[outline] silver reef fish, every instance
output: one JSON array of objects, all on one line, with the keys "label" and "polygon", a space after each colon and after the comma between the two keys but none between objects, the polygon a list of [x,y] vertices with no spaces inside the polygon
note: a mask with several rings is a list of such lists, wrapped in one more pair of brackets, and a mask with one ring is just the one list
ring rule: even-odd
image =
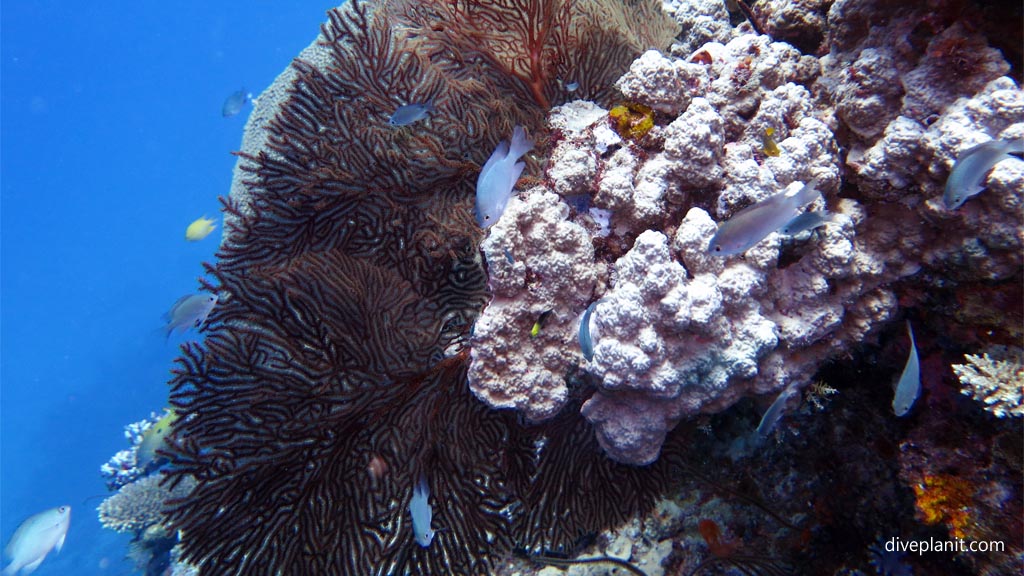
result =
[{"label": "silver reef fish", "polygon": [[919,359],[912,329],[909,321],[907,321],[907,329],[910,340],[910,350],[906,364],[896,387],[892,405],[893,410],[896,416],[901,417],[907,414],[915,402],[920,393],[921,387]]},{"label": "silver reef fish", "polygon": [[782,417],[783,411],[790,399],[794,397],[798,391],[798,388],[791,384],[782,391],[779,394],[763,415],[756,430],[756,436],[759,441],[767,437],[768,435]]},{"label": "silver reef fish", "polygon": [[416,541],[420,546],[425,548],[429,546],[436,532],[431,528],[432,516],[432,510],[429,503],[429,487],[425,478],[421,476],[414,488],[412,497],[409,506],[414,534]]},{"label": "silver reef fish", "polygon": [[209,294],[196,294],[181,297],[164,316],[167,323],[164,328],[167,338],[176,330],[183,332],[193,327],[198,328],[204,323],[211,312],[217,301],[217,297]]},{"label": "silver reef fish", "polygon": [[987,173],[998,163],[1011,157],[1010,153],[1024,153],[1024,139],[1010,139],[1006,140],[993,140],[979,144],[965,150],[959,154],[946,181],[943,199],[945,206],[951,210],[958,208],[969,198],[982,192],[985,188],[983,184]]},{"label": "silver reef fish", "polygon": [[789,194],[785,192],[778,193],[740,211],[727,221],[719,225],[716,233],[709,243],[708,251],[713,255],[726,256],[744,252],[792,220],[796,216],[799,209],[818,198],[820,193],[816,188],[819,182],[819,178],[814,178],[795,193]]},{"label": "silver reef fish", "polygon": [[582,353],[587,361],[592,361],[594,353],[593,342],[590,327],[590,319],[596,307],[601,301],[601,299],[590,304],[586,309],[580,321],[578,333],[578,339]]},{"label": "silver reef fish", "polygon": [[29,517],[18,527],[5,548],[5,555],[12,560],[3,570],[3,576],[26,575],[36,570],[53,548],[61,552],[70,523],[71,506],[64,505],[41,512]]},{"label": "silver reef fish", "polygon": [[813,230],[835,220],[835,215],[821,211],[809,211],[800,214],[785,224],[779,231],[785,235],[794,236],[807,231]]},{"label": "silver reef fish", "polygon": [[436,110],[431,101],[424,103],[413,103],[402,106],[396,109],[389,119],[389,124],[396,126],[405,126],[425,118],[431,111]]},{"label": "silver reef fish", "polygon": [[519,159],[533,147],[533,142],[527,138],[524,129],[520,126],[515,126],[511,141],[502,141],[493,152],[482,168],[477,180],[476,193],[476,215],[478,224],[483,228],[487,228],[496,223],[504,211],[516,183],[525,166]]},{"label": "silver reef fish", "polygon": [[222,116],[226,118],[235,116],[242,110],[245,105],[251,98],[251,94],[247,92],[245,88],[242,88],[227,97],[222,106]]}]

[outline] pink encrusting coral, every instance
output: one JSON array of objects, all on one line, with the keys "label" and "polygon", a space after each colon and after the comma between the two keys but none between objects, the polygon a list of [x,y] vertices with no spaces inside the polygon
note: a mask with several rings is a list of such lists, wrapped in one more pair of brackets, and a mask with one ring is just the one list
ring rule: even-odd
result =
[{"label": "pink encrusting coral", "polygon": [[[502,263],[502,249],[519,244],[532,219],[495,226],[484,245],[496,298],[478,320],[471,374],[493,374],[480,397],[495,407],[518,407],[532,419],[555,413],[576,364],[598,387],[581,408],[610,457],[630,465],[654,462],[665,436],[681,419],[722,411],[744,397],[775,394],[789,386],[806,387],[823,363],[866,339],[899,314],[898,282],[932,271],[960,281],[1001,281],[1022,270],[1024,229],[1019,219],[1024,162],[1004,160],[987,176],[988,190],[954,212],[944,208],[941,189],[958,152],[987,139],[1024,137],[1024,98],[998,54],[957,21],[936,21],[924,40],[905,36],[923,14],[910,7],[886,14],[878,2],[847,0],[832,4],[827,31],[820,15],[810,14],[804,26],[815,27],[831,51],[819,59],[759,35],[707,33],[719,41],[677,48],[678,59],[651,51],[638,58],[616,85],[627,100],[657,111],[654,129],[635,142],[617,138],[601,108],[589,102],[571,102],[548,114],[553,137],[546,183],[528,193],[527,204],[544,197],[545,208],[525,259]],[[774,232],[741,255],[722,258],[708,254],[708,244],[718,226],[751,204],[814,179],[823,195],[806,209],[833,213],[824,227],[792,238]],[[542,345],[526,345],[531,315],[558,305],[559,320]],[[595,356],[587,362],[573,338],[580,313],[599,298],[591,319]],[[950,50],[977,47],[969,66],[962,63],[947,76]],[[763,152],[762,134],[772,128],[780,155]],[[592,265],[563,265],[566,244]],[[865,29],[850,20],[876,13],[880,25]],[[596,208],[612,211],[604,233],[596,223]],[[508,271],[518,267],[516,291],[506,290]],[[880,39],[903,35],[906,42],[880,48]],[[770,6],[758,12],[773,23]]]}]

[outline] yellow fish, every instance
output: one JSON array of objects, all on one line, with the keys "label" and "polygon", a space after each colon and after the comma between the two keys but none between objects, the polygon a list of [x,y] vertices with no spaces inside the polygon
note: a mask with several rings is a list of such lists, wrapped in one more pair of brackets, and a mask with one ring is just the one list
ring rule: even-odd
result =
[{"label": "yellow fish", "polygon": [[538,319],[533,326],[530,332],[530,337],[533,338],[538,336],[545,322],[550,316],[553,312],[552,308],[541,313]]},{"label": "yellow fish", "polygon": [[191,241],[200,241],[207,237],[215,228],[215,220],[207,218],[205,215],[202,217],[197,219],[188,226],[185,233],[186,240]]},{"label": "yellow fish", "polygon": [[136,458],[137,466],[143,468],[157,458],[156,452],[159,448],[163,447],[166,436],[170,433],[172,425],[176,421],[177,417],[176,413],[172,410],[168,409],[165,415],[159,420],[143,432],[141,441],[137,449]]},{"label": "yellow fish", "polygon": [[771,127],[769,127],[764,130],[762,137],[762,143],[763,147],[762,150],[767,156],[778,157],[781,152],[777,144],[774,139],[775,129]]}]

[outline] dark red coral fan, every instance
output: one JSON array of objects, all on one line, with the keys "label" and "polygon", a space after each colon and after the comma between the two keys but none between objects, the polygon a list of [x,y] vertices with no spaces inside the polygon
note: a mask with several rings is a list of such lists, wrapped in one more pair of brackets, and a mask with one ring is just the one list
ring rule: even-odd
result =
[{"label": "dark red coral fan", "polygon": [[[492,411],[473,397],[466,383],[468,329],[487,301],[486,274],[477,249],[482,235],[472,218],[473,184],[479,164],[516,123],[539,129],[546,103],[566,97],[558,80],[579,82],[586,95],[602,95],[642,48],[669,42],[671,28],[653,0],[563,2],[532,0],[437,2],[382,0],[349,2],[332,11],[309,61],[295,60],[286,94],[266,126],[266,144],[240,154],[245,192],[225,201],[227,235],[214,266],[209,266],[219,299],[205,343],[186,346],[172,381],[171,402],[180,415],[173,439],[171,482],[192,476],[199,482],[189,497],[174,503],[169,516],[181,535],[184,557],[207,574],[488,574],[495,561],[515,549],[571,551],[582,538],[648,505],[668,480],[668,462],[641,470],[609,462],[595,444],[589,425],[573,409],[543,427],[526,428],[512,413]],[[422,475],[429,483],[436,535],[428,548],[414,542],[408,508],[414,483]],[[399,105],[431,99],[437,107],[428,119],[406,127],[389,126],[387,118]]]}]

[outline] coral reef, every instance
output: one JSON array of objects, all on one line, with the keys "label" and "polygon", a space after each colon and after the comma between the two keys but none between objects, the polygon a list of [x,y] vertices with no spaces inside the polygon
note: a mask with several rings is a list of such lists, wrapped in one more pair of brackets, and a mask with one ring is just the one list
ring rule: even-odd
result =
[{"label": "coral reef", "polygon": [[101,465],[100,472],[101,476],[106,479],[106,483],[109,490],[116,490],[139,479],[152,469],[148,466],[139,466],[137,454],[145,433],[161,419],[162,415],[152,412],[148,418],[126,425],[124,431],[125,438],[131,443],[131,448],[117,452],[108,462]]},{"label": "coral reef", "polygon": [[[519,409],[531,420],[540,421],[556,415],[568,401],[568,389],[565,375],[579,362],[578,353],[573,344],[576,338],[576,321],[604,275],[603,269],[595,264],[590,238],[582,226],[566,221],[569,208],[555,194],[538,189],[512,201],[481,247],[487,260],[492,298],[485,313],[475,324],[469,374],[470,385],[475,394],[493,407]],[[552,310],[538,334],[531,337],[530,328],[542,312]]]},{"label": "coral reef", "polygon": [[956,538],[965,538],[967,527],[975,522],[970,516],[974,490],[969,482],[956,476],[939,474],[941,475],[926,475],[914,488],[917,509],[921,516],[922,522],[927,525],[944,524],[949,526],[950,535]]},{"label": "coral reef", "polygon": [[170,554],[178,542],[178,535],[169,527],[167,512],[169,507],[189,495],[196,483],[191,477],[180,477],[172,486],[161,473],[154,473],[137,479],[120,487],[115,494],[105,499],[97,509],[99,521],[103,527],[119,532],[128,532],[134,535],[126,556],[135,563],[136,568],[148,576],[163,576],[177,562]]},{"label": "coral reef", "polygon": [[[998,51],[989,48],[969,25],[944,15],[933,17],[922,37],[879,49],[879,41],[906,34],[905,25],[920,14],[911,8],[888,14],[878,3],[846,1],[827,8],[837,24],[824,29],[824,6],[760,3],[755,11],[769,31],[791,22],[783,36],[831,48],[820,59],[763,35],[707,33],[717,40],[693,45],[688,56],[676,46],[677,59],[647,51],[615,84],[632,105],[656,110],[654,126],[642,138],[622,129],[613,113],[611,123],[624,140],[604,136],[609,120],[589,105],[570,103],[551,111],[552,147],[544,186],[564,199],[562,230],[583,230],[594,248],[595,269],[608,269],[608,281],[596,283],[586,275],[558,284],[581,289],[558,292],[575,318],[588,303],[600,300],[593,313],[594,359],[579,366],[599,381],[598,390],[582,407],[609,456],[624,463],[645,464],[656,460],[662,437],[682,419],[721,411],[744,397],[776,393],[790,386],[806,387],[825,360],[868,338],[898,313],[900,283],[925,273],[966,282],[1003,282],[1020,272],[1024,253],[1018,211],[1024,162],[1004,161],[992,171],[985,194],[955,213],[941,205],[942,183],[958,151],[987,138],[1024,137],[1024,101]],[[748,205],[816,177],[824,197],[809,208],[833,212],[831,223],[807,236],[789,239],[774,233],[739,257],[719,258],[707,255],[707,243],[718,225]],[[539,410],[522,397],[564,398],[564,381],[539,373],[548,359],[559,358],[558,369],[568,374],[567,352],[518,346],[503,332],[475,332],[472,346],[517,351],[516,357],[475,356],[471,372],[501,373],[498,363],[521,367],[506,374],[503,385],[516,400],[509,401],[492,385],[485,399],[496,407],[518,406],[533,420],[554,409]],[[669,9],[679,19],[695,11],[716,22],[729,22],[723,10],[698,5]],[[971,62],[957,64],[958,80],[940,77],[954,49],[972,52]],[[498,309],[484,309],[480,324],[508,324],[503,311],[516,306],[503,299]],[[522,275],[554,267],[560,251],[548,249],[552,264],[531,257]],[[610,211],[609,234],[598,238],[593,209]],[[765,154],[761,138],[771,128],[780,155]],[[853,25],[873,13],[881,24],[867,32]],[[592,274],[591,269],[561,267],[562,272]],[[531,302],[530,290],[522,290],[516,301]],[[575,232],[568,237],[576,245],[588,243]],[[704,29],[688,31],[686,40],[706,34]],[[571,344],[568,328],[559,337]]]},{"label": "coral reef", "polygon": [[[974,395],[998,416],[1020,412],[1020,385],[998,387],[998,373],[1020,371],[994,355],[969,356],[955,383],[948,366],[988,342],[1020,344],[1019,313],[992,311],[1001,301],[1020,308],[1024,265],[1024,161],[1003,160],[986,176],[987,190],[951,211],[941,201],[945,180],[959,152],[988,139],[1024,137],[1024,94],[1017,85],[1021,67],[992,46],[992,12],[942,0],[925,5],[864,0],[739,2],[733,15],[721,1],[666,2],[664,9],[683,31],[666,53],[674,28],[654,2],[504,0],[489,2],[353,1],[331,12],[319,38],[261,97],[250,119],[226,212],[225,237],[206,288],[221,297],[204,343],[187,345],[170,384],[176,412],[171,483],[195,477],[196,487],[169,512],[185,540],[168,555],[208,573],[523,574],[530,563],[582,553],[632,562],[651,574],[690,574],[719,567],[773,573],[798,564],[801,573],[868,574],[871,560],[893,573],[1001,573],[1023,558],[1019,420],[990,417],[962,396]],[[743,253],[722,258],[708,252],[717,228],[747,207],[814,180],[823,195],[806,209],[831,213],[827,225],[796,236],[772,232]],[[519,124],[538,141],[520,190],[499,221],[483,234],[472,221],[472,182],[480,163]],[[1006,539],[1006,554],[959,553],[956,558],[882,556],[873,546],[894,536]],[[907,355],[895,324],[914,319],[921,361],[923,395],[905,419],[892,416],[890,383]],[[436,537],[427,548],[415,544],[407,511],[413,484],[422,475],[428,483]],[[752,433],[761,412],[783,390],[809,398],[762,439]],[[397,129],[386,121],[396,107],[430,98],[438,109],[422,123]],[[593,356],[585,359],[578,340],[579,318],[589,306]],[[105,469],[115,482],[133,479],[128,453]]]},{"label": "coral reef", "polygon": [[104,500],[97,509],[99,513],[99,522],[103,527],[120,532],[139,532],[163,521],[163,507],[169,493],[160,486],[161,478],[157,476],[150,476],[123,486],[116,494]]},{"label": "coral reef", "polygon": [[161,527],[165,520],[165,508],[169,500],[186,497],[194,486],[196,481],[186,478],[179,482],[172,488],[168,487],[162,475],[154,474],[137,480],[123,486],[113,495],[105,499],[98,508],[99,519],[103,527],[120,532],[142,533],[153,527]]},{"label": "coral reef", "polygon": [[1000,418],[1007,416],[1024,417],[1024,349],[995,345],[980,355],[965,354],[966,364],[953,364],[952,369],[963,385],[962,393],[973,398],[982,404],[985,410]]},{"label": "coral reef", "polygon": [[[488,152],[518,124],[539,135],[546,109],[573,94],[604,102],[631,61],[649,46],[667,46],[675,29],[653,1],[563,1],[435,2],[381,0],[348,2],[331,12],[319,38],[259,100],[247,129],[231,198],[225,200],[225,237],[205,288],[220,297],[203,343],[186,345],[172,380],[171,402],[180,418],[173,424],[171,482],[194,476],[197,487],[169,511],[171,524],[183,534],[180,557],[206,573],[487,574],[494,560],[512,550],[574,550],[581,538],[647,507],[672,476],[669,463],[640,471],[605,459],[569,390],[550,399],[573,409],[557,415],[541,407],[545,425],[537,427],[480,403],[468,388],[469,330],[488,297],[486,271],[478,250],[483,235],[472,217],[473,181]],[[426,480],[437,535],[426,548],[414,542],[407,507],[418,478]],[[416,125],[394,127],[387,120],[396,107],[430,98],[437,110]],[[560,309],[534,340],[541,345],[561,332]],[[523,336],[544,309],[524,308],[508,312],[527,322]],[[529,262],[529,233],[508,251]],[[556,358],[543,368],[558,373],[566,363]],[[475,388],[485,394],[484,376]]]}]

